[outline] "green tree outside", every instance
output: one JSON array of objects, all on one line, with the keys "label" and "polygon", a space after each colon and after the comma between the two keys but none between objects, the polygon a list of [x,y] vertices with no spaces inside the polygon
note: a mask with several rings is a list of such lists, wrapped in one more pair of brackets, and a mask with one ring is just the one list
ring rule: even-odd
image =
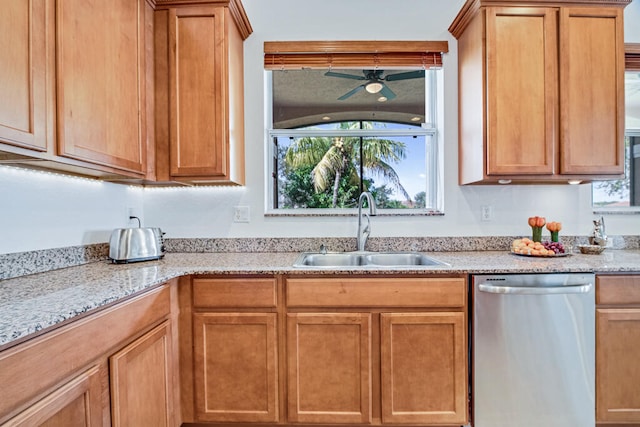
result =
[{"label": "green tree outside", "polygon": [[[364,190],[374,190],[372,179],[364,179],[359,174],[360,154],[360,146],[362,142],[362,161],[364,169],[373,176],[380,177],[387,183],[391,185],[393,189],[386,188],[386,184],[377,188],[378,197],[375,202],[381,207],[407,207],[398,202],[391,203],[389,196],[394,190],[403,195],[410,205],[411,199],[401,183],[398,175],[392,165],[405,158],[405,144],[399,141],[374,138],[346,137],[305,137],[294,140],[283,156],[285,167],[284,191],[289,207],[318,207],[331,208],[355,206],[360,192],[360,183],[362,178]],[[338,125],[338,129],[373,129],[373,122],[343,122]]]}]

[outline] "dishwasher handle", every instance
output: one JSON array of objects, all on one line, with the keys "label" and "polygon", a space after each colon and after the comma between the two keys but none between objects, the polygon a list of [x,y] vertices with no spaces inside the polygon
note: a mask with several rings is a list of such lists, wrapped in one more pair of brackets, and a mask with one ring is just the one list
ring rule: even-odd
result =
[{"label": "dishwasher handle", "polygon": [[591,283],[565,286],[519,286],[495,285],[482,283],[478,285],[478,291],[499,294],[519,294],[542,295],[567,294],[571,294],[588,293],[593,286]]}]

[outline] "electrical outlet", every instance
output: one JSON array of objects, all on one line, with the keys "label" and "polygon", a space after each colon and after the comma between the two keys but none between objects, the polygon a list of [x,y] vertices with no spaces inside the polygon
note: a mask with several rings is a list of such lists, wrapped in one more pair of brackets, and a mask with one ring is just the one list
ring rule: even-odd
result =
[{"label": "electrical outlet", "polygon": [[249,206],[235,206],[234,209],[233,217],[233,221],[237,223],[246,223],[250,222],[250,213]]},{"label": "electrical outlet", "polygon": [[492,221],[493,219],[493,209],[491,205],[485,205],[481,206],[481,220],[484,221]]}]

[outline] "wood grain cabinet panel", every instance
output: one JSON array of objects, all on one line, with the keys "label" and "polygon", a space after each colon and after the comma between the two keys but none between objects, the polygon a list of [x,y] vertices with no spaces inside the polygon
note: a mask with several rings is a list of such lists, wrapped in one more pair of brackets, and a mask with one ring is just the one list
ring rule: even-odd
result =
[{"label": "wood grain cabinet panel", "polygon": [[466,303],[466,282],[464,278],[457,277],[429,278],[403,278],[399,280],[390,280],[382,277],[334,278],[287,278],[287,307],[343,307],[347,308],[360,307],[416,307],[447,308],[464,307]]},{"label": "wood grain cabinet panel", "polygon": [[597,405],[596,417],[598,422],[640,423],[640,365],[637,358],[640,353],[640,308],[633,309],[597,309],[596,318],[597,332],[596,369],[596,387]]},{"label": "wood grain cabinet panel", "polygon": [[466,423],[467,411],[466,329],[464,312],[444,313],[381,313],[381,376],[382,422],[387,423],[406,423],[446,425],[452,424],[459,425]]},{"label": "wood grain cabinet panel", "polygon": [[276,422],[278,418],[277,329],[277,313],[195,313],[193,317],[194,339],[194,364],[196,415],[197,421],[234,422]]},{"label": "wood grain cabinet panel", "polygon": [[174,418],[174,381],[171,326],[169,320],[150,331],[110,357],[110,368],[112,425],[116,427],[136,426],[161,427],[172,427],[176,425]]},{"label": "wood grain cabinet panel", "polygon": [[286,278],[287,324],[287,361],[288,421],[292,423],[422,425],[462,425],[468,422],[468,394],[467,283],[464,277],[356,277],[290,277]]},{"label": "wood grain cabinet panel", "polygon": [[143,175],[146,169],[145,84],[145,0],[58,0],[56,4],[57,138],[59,155],[96,164],[115,168],[132,175]]},{"label": "wood grain cabinet panel", "polygon": [[492,8],[486,10],[487,87],[487,175],[534,174],[552,174],[554,170],[554,151],[556,135],[557,93],[557,33],[556,14],[554,10],[541,8]]},{"label": "wood grain cabinet panel", "polygon": [[537,7],[541,2],[505,2],[475,1],[472,8],[468,0],[448,30],[459,40],[459,180],[461,184],[496,183],[500,180],[519,182],[566,182],[570,179],[618,179],[624,172],[624,69],[623,8],[629,1],[623,0],[589,2],[589,7],[573,7],[578,2],[560,1],[546,7]]},{"label": "wood grain cabinet panel", "polygon": [[597,286],[596,291],[596,421],[605,425],[640,425],[640,365],[637,358],[640,353],[640,274],[626,274],[624,275],[598,275],[596,281]]},{"label": "wood grain cabinet panel", "polygon": [[0,18],[0,99],[4,100],[0,104],[0,142],[39,151],[46,151],[49,143],[46,132],[46,63],[47,56],[46,25],[46,0],[3,0]]},{"label": "wood grain cabinet panel", "polygon": [[367,313],[289,313],[287,319],[288,397],[288,418],[289,422],[346,424],[355,423],[369,423],[371,419],[371,315]]},{"label": "wood grain cabinet panel", "polygon": [[275,308],[277,304],[277,286],[276,279],[272,278],[226,278],[222,279],[210,278],[195,278],[193,281],[193,306],[200,308],[234,308],[248,307]]},{"label": "wood grain cabinet panel", "polygon": [[624,174],[624,65],[623,10],[619,8],[560,8],[560,19],[560,136],[560,174],[592,174],[615,175]]},{"label": "wood grain cabinet panel", "polygon": [[[156,55],[167,55],[168,63],[160,62],[156,74],[156,99],[169,103],[156,105],[158,131],[158,178],[204,184],[244,184],[244,71],[243,42],[252,31],[239,1],[219,2],[215,5],[169,7],[168,11],[163,9],[156,12]],[[168,120],[168,127],[161,121]]]},{"label": "wood grain cabinet panel", "polygon": [[102,392],[100,368],[96,366],[81,374],[26,410],[3,425],[5,427],[29,427],[33,426],[54,427],[97,427],[102,426]]}]

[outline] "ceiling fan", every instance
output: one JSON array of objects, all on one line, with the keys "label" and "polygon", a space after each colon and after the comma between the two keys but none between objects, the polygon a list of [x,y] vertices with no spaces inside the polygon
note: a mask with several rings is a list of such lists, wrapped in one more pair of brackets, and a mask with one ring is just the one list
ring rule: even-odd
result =
[{"label": "ceiling fan", "polygon": [[366,82],[344,94],[338,100],[345,100],[355,94],[363,90],[373,94],[379,93],[389,101],[397,96],[384,82],[420,78],[424,78],[425,74],[425,70],[418,70],[393,74],[384,75],[385,70],[363,70],[364,76],[341,73],[329,71],[325,73],[325,76],[334,77],[345,78],[357,80],[366,80]]}]

